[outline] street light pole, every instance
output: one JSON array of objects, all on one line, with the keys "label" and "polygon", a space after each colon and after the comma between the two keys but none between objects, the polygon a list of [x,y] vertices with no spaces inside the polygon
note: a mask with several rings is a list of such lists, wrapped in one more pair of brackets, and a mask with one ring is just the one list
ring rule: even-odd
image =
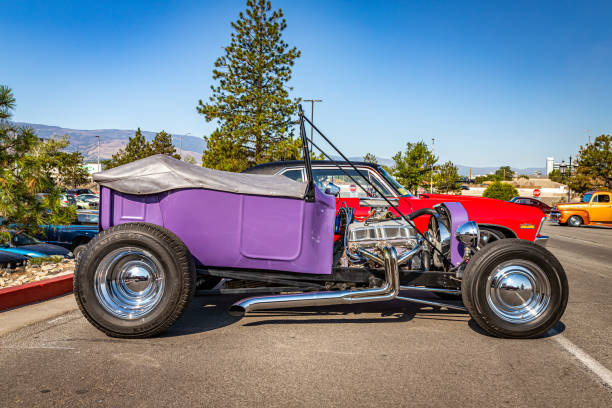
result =
[{"label": "street light pole", "polygon": [[[322,100],[318,99],[306,99],[303,101],[307,102],[311,102],[311,120],[313,124],[314,122],[314,103],[318,102],[322,102]],[[312,143],[314,141],[313,137],[314,137],[313,131],[313,127],[311,125],[311,146],[310,150],[311,152],[313,148]]]},{"label": "street light pole", "polygon": [[[433,194],[433,174],[434,166],[433,161],[431,166],[430,183],[430,194]],[[435,138],[432,138],[432,158],[434,154]]]},{"label": "street light pole", "polygon": [[[565,183],[565,175],[567,166],[564,161],[563,159],[560,165],[559,164],[559,169],[561,176],[562,183]],[[569,185],[568,187],[568,203],[569,201]]]},{"label": "street light pole", "polygon": [[98,171],[100,171],[102,170],[100,166],[100,136],[98,135],[94,136],[97,138],[97,157]]},{"label": "street light pole", "polygon": [[[570,179],[572,175],[572,158],[570,155],[569,159],[568,176],[568,180],[569,182],[569,177]],[[568,184],[568,204],[570,201],[571,190],[569,184],[569,183]]]}]

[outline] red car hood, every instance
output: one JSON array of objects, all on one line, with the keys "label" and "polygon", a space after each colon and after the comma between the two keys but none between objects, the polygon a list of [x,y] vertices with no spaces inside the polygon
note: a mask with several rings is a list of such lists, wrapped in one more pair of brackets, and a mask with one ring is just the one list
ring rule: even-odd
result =
[{"label": "red car hood", "polygon": [[[466,210],[470,219],[482,225],[490,225],[508,228],[512,230],[517,237],[533,241],[540,223],[542,219],[545,215],[542,211],[535,207],[517,204],[495,199],[471,196],[436,194],[425,194],[418,197],[402,198],[400,201],[400,209],[406,205],[410,206],[410,210],[413,211],[426,207],[430,208],[439,203],[444,202],[460,202]],[[420,229],[425,226],[417,225]]]}]

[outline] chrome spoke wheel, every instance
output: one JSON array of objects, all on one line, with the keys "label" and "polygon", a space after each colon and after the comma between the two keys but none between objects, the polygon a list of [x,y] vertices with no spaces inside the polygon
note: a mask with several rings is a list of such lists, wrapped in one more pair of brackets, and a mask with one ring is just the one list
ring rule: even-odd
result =
[{"label": "chrome spoke wheel", "polygon": [[104,309],[114,316],[122,319],[131,320],[140,318],[151,312],[159,303],[163,295],[165,287],[165,274],[162,267],[152,254],[145,250],[134,247],[126,247],[112,251],[104,257],[95,271],[94,284],[95,295]]},{"label": "chrome spoke wheel", "polygon": [[500,318],[508,322],[522,324],[530,322],[541,316],[548,308],[551,297],[551,285],[544,271],[534,263],[526,260],[512,260],[500,264],[490,275],[487,281],[486,292],[486,299],[493,312]]}]

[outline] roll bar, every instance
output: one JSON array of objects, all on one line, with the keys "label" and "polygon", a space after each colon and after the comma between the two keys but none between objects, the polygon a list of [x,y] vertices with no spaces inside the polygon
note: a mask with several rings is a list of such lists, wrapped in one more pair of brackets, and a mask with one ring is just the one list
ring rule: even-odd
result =
[{"label": "roll bar", "polygon": [[335,160],[332,158],[306,134],[305,127],[305,121],[337,152],[350,167],[358,173],[374,191],[388,203],[400,216],[403,219],[430,245],[433,250],[437,252],[446,260],[444,254],[422,233],[415,226],[410,217],[402,213],[396,205],[388,198],[370,181],[368,176],[362,173],[319,129],[315,126],[313,122],[304,115],[301,104],[298,104],[298,112],[300,124],[300,133],[304,157],[304,161],[308,182],[307,190],[305,198],[308,201],[314,201],[314,182],[312,174],[312,165],[308,146],[308,142],[317,149],[340,170],[347,176],[360,188],[364,191],[368,191],[364,187]]}]

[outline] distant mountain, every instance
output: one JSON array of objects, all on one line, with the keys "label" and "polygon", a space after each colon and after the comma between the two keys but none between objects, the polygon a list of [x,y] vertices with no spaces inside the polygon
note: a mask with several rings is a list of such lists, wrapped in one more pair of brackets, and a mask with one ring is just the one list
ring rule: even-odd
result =
[{"label": "distant mountain", "polygon": [[[454,164],[457,166],[459,175],[464,176],[469,176],[471,171],[472,177],[493,173],[501,167],[501,165],[496,167],[477,167]],[[524,168],[510,167],[518,175],[524,174],[527,175],[531,175],[539,171],[544,175],[545,168],[534,167]],[[394,163],[392,159],[377,157],[378,163],[387,166],[391,167]],[[357,156],[347,157],[353,161],[363,161],[363,157]],[[334,160],[342,160],[340,156],[331,155]]]},{"label": "distant mountain", "polygon": [[[100,136],[100,153],[101,159],[108,159],[119,149],[123,148],[128,143],[128,138],[134,136],[135,130],[108,129],[82,130],[39,124],[16,122],[17,125],[31,126],[41,138],[49,138],[54,135],[70,135],[71,150],[80,151],[90,161],[97,160],[97,140],[96,136]],[[172,134],[173,143],[180,154],[181,135],[183,139],[182,143],[184,155],[191,155],[199,164],[205,144],[203,138],[186,135]],[[463,176],[469,176],[471,168],[472,176],[491,174],[500,167],[473,167],[456,164],[459,174]],[[544,173],[545,169],[536,167],[524,168],[510,167],[518,174],[531,175],[538,171]],[[378,162],[383,165],[393,166],[393,159],[377,157]],[[146,139],[150,141],[154,138],[156,132],[142,131]],[[361,156],[352,156],[348,158],[353,161],[363,161]],[[333,160],[341,160],[340,156],[332,155]]]},{"label": "distant mountain", "polygon": [[[117,150],[126,146],[128,139],[134,135],[135,130],[108,129],[82,130],[39,124],[16,122],[17,125],[28,126],[32,127],[40,138],[49,138],[55,135],[69,135],[71,145],[70,150],[80,151],[85,156],[86,160],[97,160],[97,140],[96,136],[100,136],[100,153],[101,159],[109,159]],[[190,155],[199,162],[205,145],[203,138],[186,135],[172,134],[173,143],[180,154],[181,135],[183,139],[182,141],[183,155]],[[150,141],[154,138],[156,132],[146,131],[141,131],[146,139]]]},{"label": "distant mountain", "polygon": [[[456,165],[458,169],[458,173],[463,176],[469,176],[471,171],[472,178],[473,177],[480,175],[492,174],[502,166],[492,167],[472,167],[461,165]],[[538,172],[545,174],[545,168],[533,167],[523,168],[511,167],[512,171],[514,171],[517,176],[522,174],[530,176]]]}]

